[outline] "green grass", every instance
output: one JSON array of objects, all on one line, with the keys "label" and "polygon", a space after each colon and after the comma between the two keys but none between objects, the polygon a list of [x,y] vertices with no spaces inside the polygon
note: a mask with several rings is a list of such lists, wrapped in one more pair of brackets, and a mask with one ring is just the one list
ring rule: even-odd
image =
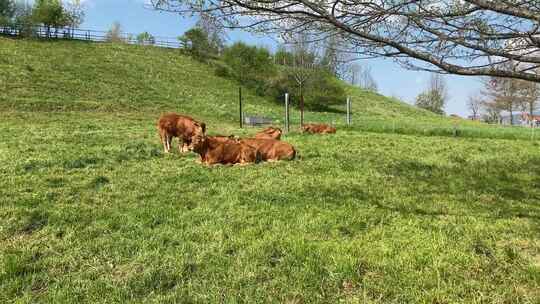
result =
[{"label": "green grass", "polygon": [[[528,140],[446,136],[418,132],[364,131],[365,127],[340,128],[335,136],[306,136],[293,132],[283,137],[299,150],[299,160],[242,167],[232,166],[201,167],[192,155],[163,155],[154,124],[161,111],[168,110],[191,113],[208,121],[212,133],[253,134],[255,129],[236,129],[234,109],[236,84],[213,76],[211,69],[164,49],[62,42],[46,43],[0,39],[0,278],[0,303],[429,303],[540,303],[540,143]],[[451,126],[453,122],[360,90],[354,107],[367,106],[363,119],[391,125],[393,116],[400,125],[418,122]],[[279,114],[280,106],[247,92],[253,110]],[[313,119],[330,119],[333,114],[311,113]],[[83,53],[89,55],[78,70],[74,66]],[[467,126],[472,129],[495,133],[492,128]],[[123,64],[103,59],[114,54]],[[52,55],[40,61],[37,51]],[[39,73],[55,73],[49,78]],[[162,72],[160,80],[150,81]],[[67,89],[55,89],[63,83]]]}]

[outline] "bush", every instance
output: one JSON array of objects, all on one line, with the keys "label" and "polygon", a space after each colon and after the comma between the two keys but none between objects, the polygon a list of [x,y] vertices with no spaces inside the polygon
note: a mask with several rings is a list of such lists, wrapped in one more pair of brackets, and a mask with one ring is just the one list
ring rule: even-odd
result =
[{"label": "bush", "polygon": [[231,77],[232,73],[231,69],[225,64],[220,62],[216,62],[215,65],[215,75],[219,77]]},{"label": "bush", "polygon": [[212,47],[207,34],[205,31],[199,28],[193,28],[183,33],[185,34],[178,38],[182,45],[182,49],[186,54],[190,55],[196,59],[200,61],[206,61],[212,57],[215,57],[218,51]]},{"label": "bush", "polygon": [[[343,86],[327,70],[318,69],[313,71],[303,90],[306,109],[317,110],[327,110],[329,105],[342,103],[346,98],[346,94]],[[284,94],[289,93],[292,101],[296,106],[300,97],[298,85],[294,77],[293,69],[286,68],[276,77],[270,80],[266,85],[264,94],[269,95],[277,100],[282,101]]]},{"label": "bush", "polygon": [[15,13],[15,5],[14,1],[10,0],[0,0],[0,26],[10,26]]},{"label": "bush", "polygon": [[231,76],[239,81],[252,87],[259,87],[264,85],[265,80],[269,78],[275,74],[275,67],[273,63],[271,55],[267,49],[254,46],[249,46],[241,42],[237,42],[230,47],[225,49],[223,56],[224,61],[230,68],[232,74]]},{"label": "bush", "polygon": [[153,45],[155,44],[155,40],[154,36],[147,32],[144,32],[137,35],[136,39],[138,44],[141,45]]}]

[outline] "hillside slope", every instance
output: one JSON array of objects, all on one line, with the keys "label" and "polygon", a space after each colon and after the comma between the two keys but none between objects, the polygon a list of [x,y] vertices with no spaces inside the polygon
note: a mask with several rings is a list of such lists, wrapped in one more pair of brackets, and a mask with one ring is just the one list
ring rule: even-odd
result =
[{"label": "hillside slope", "polygon": [[[103,110],[115,108],[132,109],[185,111],[201,117],[222,120],[234,120],[237,114],[238,85],[235,81],[215,76],[211,66],[197,62],[188,57],[180,55],[177,50],[116,44],[103,44],[72,41],[31,41],[0,38],[0,105],[1,109],[34,110]],[[357,88],[347,87],[352,98],[355,118],[374,118],[422,121],[448,121],[440,117],[378,94],[367,92]],[[255,95],[252,91],[244,89],[245,113],[263,114],[279,119],[283,116],[282,107],[278,102]],[[344,113],[307,113],[306,118],[313,121],[322,120],[337,123],[343,122]]]}]

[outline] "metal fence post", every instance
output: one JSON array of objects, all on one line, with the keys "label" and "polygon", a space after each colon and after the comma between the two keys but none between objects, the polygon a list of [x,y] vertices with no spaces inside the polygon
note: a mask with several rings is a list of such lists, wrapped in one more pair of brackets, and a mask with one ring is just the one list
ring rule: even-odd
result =
[{"label": "metal fence post", "polygon": [[289,94],[287,93],[285,93],[285,128],[286,132],[288,132],[290,131],[289,126]]},{"label": "metal fence post", "polygon": [[240,86],[239,88],[239,114],[240,128],[243,128],[243,117],[242,100],[242,90]]},{"label": "metal fence post", "polygon": [[351,104],[350,97],[347,97],[346,105],[347,115],[346,119],[347,125],[351,125],[351,111],[352,109]]}]

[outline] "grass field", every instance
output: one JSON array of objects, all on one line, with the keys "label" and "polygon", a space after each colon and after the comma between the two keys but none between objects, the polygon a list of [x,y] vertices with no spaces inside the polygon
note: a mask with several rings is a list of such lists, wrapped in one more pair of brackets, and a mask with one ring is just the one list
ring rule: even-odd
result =
[{"label": "grass field", "polygon": [[[211,68],[161,49],[62,42],[46,43],[0,39],[0,282],[0,303],[442,303],[540,303],[540,143],[526,138],[500,139],[492,127],[466,125],[483,136],[455,137],[418,132],[367,132],[364,127],[340,128],[336,136],[306,136],[293,132],[283,137],[299,150],[299,160],[242,167],[219,166],[207,168],[195,163],[195,155],[162,154],[154,123],[163,110],[185,111],[206,120],[212,133],[253,134],[257,129],[237,129],[235,122],[235,83],[212,76]],[[453,122],[376,95],[355,90],[355,106],[366,109],[354,119],[377,120],[386,123],[411,124],[415,121],[448,128]],[[280,116],[280,105],[248,93],[248,110]],[[332,119],[332,113],[310,113],[312,119]]]}]

